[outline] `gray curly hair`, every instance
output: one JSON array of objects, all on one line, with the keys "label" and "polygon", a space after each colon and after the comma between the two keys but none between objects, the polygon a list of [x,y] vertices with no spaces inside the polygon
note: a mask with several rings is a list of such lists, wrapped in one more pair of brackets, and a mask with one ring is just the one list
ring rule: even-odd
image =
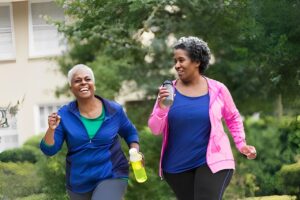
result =
[{"label": "gray curly hair", "polygon": [[93,72],[91,68],[83,64],[78,64],[74,66],[68,71],[68,73],[67,78],[68,76],[68,82],[71,87],[71,85],[72,79],[75,73],[79,71],[79,70],[83,70],[88,72],[90,75],[93,82],[95,83],[94,73]]},{"label": "gray curly hair", "polygon": [[211,57],[211,53],[209,48],[206,42],[201,39],[200,39],[196,37],[190,36],[188,37],[182,37],[174,44],[173,48],[176,49],[182,49],[187,51],[189,58],[193,61],[200,62],[199,71],[200,74],[204,73],[204,72],[208,67],[209,62]]}]

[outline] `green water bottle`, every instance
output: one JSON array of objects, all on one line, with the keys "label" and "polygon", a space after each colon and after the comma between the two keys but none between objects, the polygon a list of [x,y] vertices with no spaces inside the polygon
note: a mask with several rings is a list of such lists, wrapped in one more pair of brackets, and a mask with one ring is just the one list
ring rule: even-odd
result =
[{"label": "green water bottle", "polygon": [[131,148],[129,151],[129,158],[135,178],[137,182],[142,183],[146,181],[147,180],[147,176],[146,173],[145,168],[142,162],[142,154],[139,153],[136,148]]}]

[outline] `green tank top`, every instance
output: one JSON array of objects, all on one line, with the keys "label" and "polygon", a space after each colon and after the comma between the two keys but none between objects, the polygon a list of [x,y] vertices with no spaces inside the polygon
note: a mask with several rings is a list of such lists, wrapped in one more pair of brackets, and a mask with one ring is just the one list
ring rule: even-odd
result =
[{"label": "green tank top", "polygon": [[100,128],[104,120],[105,116],[105,110],[103,107],[101,115],[98,117],[93,119],[87,118],[83,116],[81,116],[81,120],[83,123],[87,131],[89,138],[91,139],[95,136],[97,132]]}]

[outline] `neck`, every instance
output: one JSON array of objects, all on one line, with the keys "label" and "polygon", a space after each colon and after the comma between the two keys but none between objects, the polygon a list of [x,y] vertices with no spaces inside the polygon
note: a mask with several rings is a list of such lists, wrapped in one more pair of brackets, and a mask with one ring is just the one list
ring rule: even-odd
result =
[{"label": "neck", "polygon": [[95,97],[93,95],[93,97],[85,99],[77,99],[78,107],[80,111],[81,114],[85,115],[89,115],[89,113],[93,112],[102,105],[102,102]]},{"label": "neck", "polygon": [[102,102],[97,99],[97,98],[93,96],[92,98],[84,99],[77,100],[78,104],[79,111],[82,116],[93,119],[100,116],[102,112]]},{"label": "neck", "polygon": [[201,84],[204,80],[205,81],[204,77],[203,76],[199,74],[200,75],[197,75],[192,78],[188,80],[182,81],[184,80],[179,79],[180,83],[184,86],[193,86]]}]

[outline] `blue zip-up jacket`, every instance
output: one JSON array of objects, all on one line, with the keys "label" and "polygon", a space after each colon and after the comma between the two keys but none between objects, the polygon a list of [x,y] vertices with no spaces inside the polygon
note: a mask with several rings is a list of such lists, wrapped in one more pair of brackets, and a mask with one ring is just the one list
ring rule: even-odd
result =
[{"label": "blue zip-up jacket", "polygon": [[92,139],[90,139],[83,123],[80,118],[80,113],[76,101],[73,101],[59,109],[58,114],[62,117],[59,125],[55,130],[54,138],[55,142],[52,146],[46,145],[43,139],[41,142],[40,147],[44,154],[51,156],[57,153],[61,148],[65,140],[69,151],[68,152],[66,158],[66,185],[68,189],[76,193],[83,193],[91,191],[96,187],[99,182],[105,179],[116,178],[128,178],[128,162],[122,150],[118,136],[119,135],[124,138],[128,145],[133,142],[139,142],[138,134],[135,128],[127,117],[120,105],[112,101],[107,100],[97,96],[97,98],[103,102],[105,112],[105,116],[103,124]]}]

